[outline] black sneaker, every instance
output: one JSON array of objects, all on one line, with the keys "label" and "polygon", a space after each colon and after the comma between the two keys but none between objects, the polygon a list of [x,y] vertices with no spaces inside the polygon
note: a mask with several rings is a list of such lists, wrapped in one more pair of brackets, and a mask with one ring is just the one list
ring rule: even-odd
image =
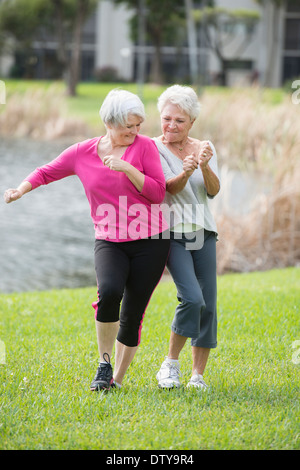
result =
[{"label": "black sneaker", "polygon": [[92,382],[90,387],[91,391],[108,390],[109,390],[113,382],[113,370],[110,362],[110,358],[108,353],[104,353],[103,356],[105,363],[100,363],[97,369],[97,371],[93,381]]}]

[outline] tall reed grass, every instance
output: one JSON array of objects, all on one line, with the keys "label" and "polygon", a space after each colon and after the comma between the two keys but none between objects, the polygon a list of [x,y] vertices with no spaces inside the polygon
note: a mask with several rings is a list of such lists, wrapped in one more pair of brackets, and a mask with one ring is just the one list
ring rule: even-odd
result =
[{"label": "tall reed grass", "polygon": [[282,268],[288,266],[299,266],[300,256],[300,220],[299,187],[290,185],[279,188],[269,196],[261,195],[258,199],[256,207],[248,214],[243,216],[231,216],[227,214],[223,214],[216,217],[219,231],[219,241],[217,245],[218,267],[218,273],[231,272],[247,272],[257,270],[263,270],[275,268]]},{"label": "tall reed grass", "polygon": [[288,95],[281,102],[275,105],[262,99],[261,89],[255,89],[233,91],[225,95],[203,95],[203,111],[193,130],[195,134],[211,140],[217,148],[220,164],[252,174],[253,179],[262,176],[267,176],[270,184],[265,190],[258,194],[253,190],[251,211],[245,214],[236,215],[228,208],[216,216],[219,233],[218,254],[218,268],[220,273],[227,271],[248,271],[298,265],[300,260],[300,143],[300,105],[294,105]]},{"label": "tall reed grass", "polygon": [[27,91],[23,92],[16,91],[8,97],[4,111],[0,115],[0,135],[4,136],[21,137],[27,137],[35,139],[42,139],[49,140],[64,137],[73,137],[84,136],[88,134],[88,127],[81,118],[66,117],[67,109],[67,104],[65,95],[61,87],[54,84],[48,88],[40,87],[30,87]]}]

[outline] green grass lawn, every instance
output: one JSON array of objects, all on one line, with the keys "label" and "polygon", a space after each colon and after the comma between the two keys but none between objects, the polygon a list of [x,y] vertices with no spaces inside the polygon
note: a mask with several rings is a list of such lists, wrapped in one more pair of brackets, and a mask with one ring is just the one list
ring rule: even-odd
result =
[{"label": "green grass lawn", "polygon": [[[218,278],[219,346],[212,352],[204,378],[211,388],[205,392],[183,388],[167,392],[158,389],[155,375],[167,351],[170,325],[176,303],[176,293],[172,282],[161,282],[154,293],[144,321],[141,345],[134,361],[128,371],[121,390],[106,394],[89,392],[89,385],[94,375],[98,359],[91,302],[95,300],[96,288],[0,295],[0,339],[5,347],[5,355],[0,366],[0,449],[40,449],[161,450],[236,449],[299,449],[299,378],[300,366],[293,342],[300,340],[299,323],[299,268],[291,268],[260,273],[225,275]],[[181,354],[182,384],[187,383],[191,370],[191,350],[188,342]]]}]

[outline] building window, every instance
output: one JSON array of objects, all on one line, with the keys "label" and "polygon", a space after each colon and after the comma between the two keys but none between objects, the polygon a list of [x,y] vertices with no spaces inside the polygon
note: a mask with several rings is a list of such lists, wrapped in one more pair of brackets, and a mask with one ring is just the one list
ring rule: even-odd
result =
[{"label": "building window", "polygon": [[284,60],[284,66],[283,81],[291,80],[300,77],[300,57],[285,57]]},{"label": "building window", "polygon": [[298,19],[286,19],[286,23],[285,48],[287,50],[295,50],[299,51],[300,49],[300,18]]},{"label": "building window", "polygon": [[239,70],[252,70],[253,66],[253,62],[250,60],[232,59],[234,60],[227,60],[225,61],[226,67],[226,69]]},{"label": "building window", "polygon": [[89,81],[94,79],[95,73],[95,55],[93,51],[82,51],[81,66],[81,72],[80,79],[83,81]]},{"label": "building window", "polygon": [[300,13],[300,6],[298,2],[299,1],[293,0],[288,0],[287,5],[286,11],[289,12],[295,13],[298,12]]}]

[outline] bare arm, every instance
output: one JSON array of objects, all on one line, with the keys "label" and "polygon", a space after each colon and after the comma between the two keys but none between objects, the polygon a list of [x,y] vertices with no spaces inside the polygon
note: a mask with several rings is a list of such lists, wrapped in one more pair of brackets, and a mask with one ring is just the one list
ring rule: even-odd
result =
[{"label": "bare arm", "polygon": [[10,203],[19,199],[25,194],[31,191],[32,190],[32,186],[30,182],[26,181],[24,181],[17,187],[19,188],[13,189],[11,188],[5,191],[4,195],[4,199],[6,203]]},{"label": "bare arm", "polygon": [[166,188],[169,193],[173,195],[178,193],[183,190],[186,185],[189,178],[198,167],[198,164],[202,172],[204,182],[207,192],[210,196],[214,196],[218,193],[220,189],[220,185],[219,180],[217,176],[209,166],[209,162],[213,155],[213,151],[209,143],[210,142],[205,142],[201,147],[200,151],[197,156],[193,153],[192,155],[188,155],[183,161],[183,171],[178,175],[168,180],[166,184]]},{"label": "bare arm", "polygon": [[199,165],[203,175],[204,182],[207,192],[211,196],[215,196],[219,192],[220,188],[220,184],[218,178],[212,170],[209,165],[209,160],[213,157],[213,152],[208,142],[206,142],[202,147],[198,157],[199,159]]},{"label": "bare arm", "polygon": [[203,168],[202,171],[204,182],[207,192],[210,196],[214,196],[218,193],[220,189],[220,185],[218,177],[215,174],[207,164],[207,167]]},{"label": "bare arm", "polygon": [[183,170],[180,174],[173,178],[169,179],[166,183],[166,189],[170,194],[175,195],[183,190],[189,178],[197,167],[198,167],[198,163],[195,154],[193,154],[186,157],[183,162]]}]

